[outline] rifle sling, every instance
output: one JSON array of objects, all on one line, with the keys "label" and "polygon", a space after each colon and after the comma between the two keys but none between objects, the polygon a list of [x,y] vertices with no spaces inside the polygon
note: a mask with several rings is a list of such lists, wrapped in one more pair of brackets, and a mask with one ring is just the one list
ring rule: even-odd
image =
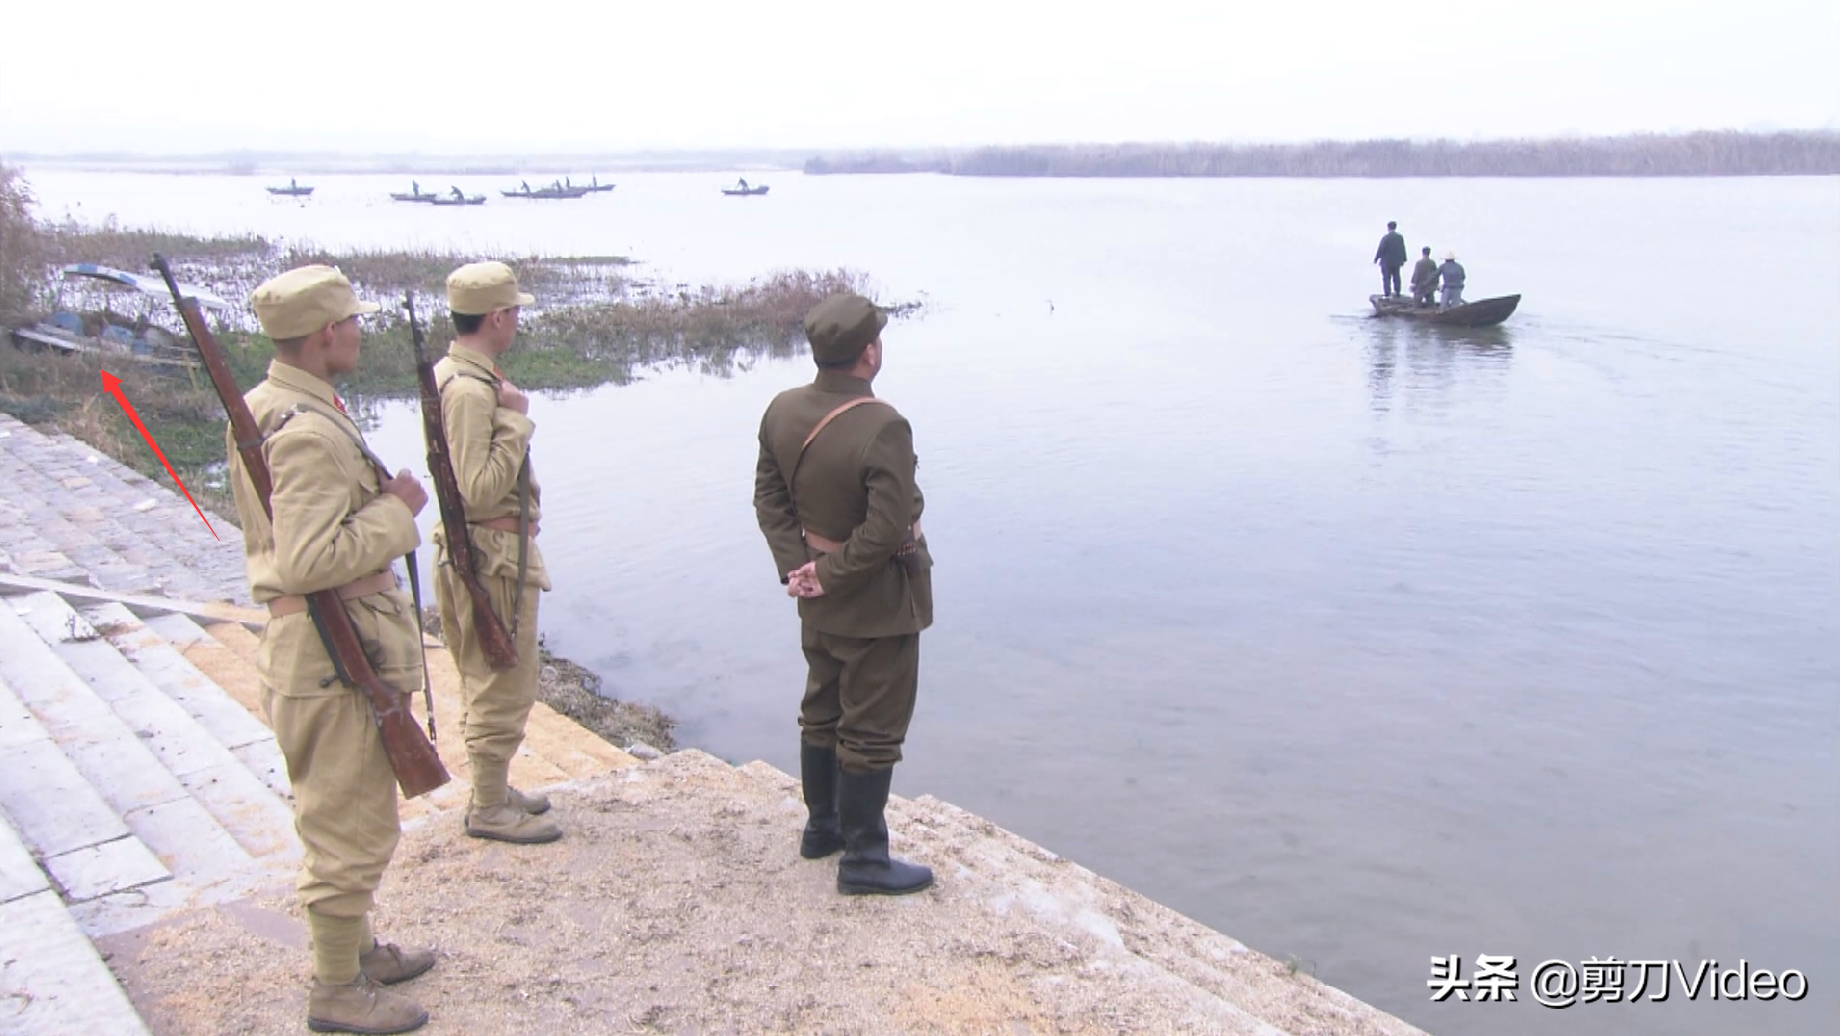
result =
[{"label": "rifle sling", "polygon": [[[518,495],[518,525],[517,574],[514,590],[512,614],[508,626],[513,644],[517,641],[521,606],[528,569],[530,473],[529,450],[525,451],[517,477]],[[437,394],[443,397],[447,388],[455,379],[463,377],[489,385],[496,391],[500,384],[498,380],[462,370],[456,370],[437,387]]]},{"label": "rifle sling", "polygon": [[513,610],[510,626],[510,632],[514,645],[518,637],[519,621],[527,571],[529,536],[529,511],[530,473],[529,454],[527,450],[520,465],[518,477],[519,511],[518,517],[519,531],[517,561],[517,579],[514,591]]},{"label": "rifle sling", "polygon": [[[423,605],[419,582],[419,569],[416,551],[412,549],[404,557],[411,591],[424,686],[424,701],[427,714],[427,723],[431,741],[437,737],[430,673],[427,665]],[[377,471],[381,481],[386,482],[393,477],[387,466],[369,447],[349,416],[310,403],[297,401],[290,409],[282,414],[274,429],[262,436],[264,442],[281,431],[287,422],[301,412],[312,411],[328,419],[345,431]],[[353,683],[332,648],[332,641],[319,616],[315,612],[314,621],[323,642],[333,660],[341,682],[349,688]]]}]

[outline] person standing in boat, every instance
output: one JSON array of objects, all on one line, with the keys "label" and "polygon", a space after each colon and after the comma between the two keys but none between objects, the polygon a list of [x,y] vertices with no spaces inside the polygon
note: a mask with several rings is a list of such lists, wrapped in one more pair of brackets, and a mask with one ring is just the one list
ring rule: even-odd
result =
[{"label": "person standing in boat", "polygon": [[1421,251],[1421,257],[1416,263],[1411,281],[1414,303],[1421,306],[1434,306],[1439,278],[1439,266],[1431,257],[1431,249],[1425,246]]},{"label": "person standing in boat", "polygon": [[1453,251],[1446,254],[1438,272],[1442,280],[1442,293],[1441,308],[1448,309],[1463,304],[1462,293],[1465,281],[1465,272]]},{"label": "person standing in boat", "polygon": [[1396,231],[1396,222],[1388,221],[1387,232],[1380,241],[1374,260],[1381,266],[1383,275],[1383,296],[1395,297],[1401,294],[1401,270],[1408,259],[1407,248],[1402,235]]}]

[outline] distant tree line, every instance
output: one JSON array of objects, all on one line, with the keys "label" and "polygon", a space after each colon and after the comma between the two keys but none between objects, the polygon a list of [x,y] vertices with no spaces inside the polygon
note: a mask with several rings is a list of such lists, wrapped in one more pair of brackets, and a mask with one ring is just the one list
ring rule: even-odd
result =
[{"label": "distant tree line", "polygon": [[1617,137],[1466,142],[1389,140],[1271,145],[1174,144],[1040,145],[923,152],[883,151],[857,155],[813,157],[804,164],[806,174],[928,172],[964,176],[1056,177],[1579,177],[1825,175],[1840,174],[1840,132],[1802,131],[1773,133],[1703,132],[1680,135],[1645,134]]}]

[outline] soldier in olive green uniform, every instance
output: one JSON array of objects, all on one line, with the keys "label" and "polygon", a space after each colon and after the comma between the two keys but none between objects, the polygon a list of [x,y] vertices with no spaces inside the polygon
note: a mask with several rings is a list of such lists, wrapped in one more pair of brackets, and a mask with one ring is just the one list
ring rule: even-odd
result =
[{"label": "soldier in olive green uniform", "polygon": [[1431,249],[1425,246],[1421,251],[1421,257],[1416,263],[1410,284],[1412,289],[1415,304],[1421,306],[1430,306],[1435,304],[1435,294],[1439,278],[1438,263],[1431,258]]},{"label": "soldier in olive green uniform", "polygon": [[543,815],[551,806],[545,795],[521,792],[509,784],[509,767],[523,739],[538,684],[538,597],[551,586],[535,540],[540,518],[540,491],[530,467],[529,446],[534,429],[527,396],[506,379],[495,363],[516,338],[519,308],[535,301],[521,290],[512,269],[500,262],[481,262],[455,269],[447,281],[448,300],[457,335],[446,356],[435,367],[450,456],[464,503],[477,574],[501,622],[514,634],[519,663],[514,669],[495,671],[488,663],[476,629],[473,608],[465,586],[447,562],[445,529],[433,535],[440,553],[436,591],[443,628],[462,680],[463,732],[472,778],[472,796],[464,828],[472,836],[518,843],[547,843],[562,837],[561,827]]},{"label": "soldier in olive green uniform", "polygon": [[410,999],[378,986],[409,980],[434,966],[434,954],[375,942],[368,923],[374,893],[399,841],[397,785],[369,700],[361,690],[339,682],[329,650],[317,632],[303,594],[336,589],[377,674],[407,695],[421,682],[421,656],[413,604],[398,587],[391,562],[420,543],[415,518],[428,496],[406,470],[388,478],[332,388],[335,380],[356,370],[360,349],[359,315],[380,308],[357,300],[347,279],[331,266],[306,266],[280,275],[259,286],[252,297],[261,325],[277,347],[266,378],[244,397],[263,435],[263,453],[272,481],[272,523],[257,497],[231,432],[227,444],[233,491],[243,532],[252,598],[269,611],[257,661],[263,705],[287,763],[304,857],[298,888],[313,944],[315,978],[308,1002],[308,1027],[321,1032],[398,1033],[420,1027],[428,1014]]},{"label": "soldier in olive green uniform", "polygon": [[801,710],[801,775],[809,816],[799,851],[809,859],[843,851],[837,886],[845,894],[902,894],[925,889],[933,880],[930,869],[890,858],[884,814],[892,776],[912,716],[917,690],[919,633],[932,624],[931,559],[919,525],[924,503],[917,481],[911,426],[894,408],[873,396],[870,383],[882,366],[881,332],[888,318],[866,298],[848,294],[829,297],[809,312],[804,325],[819,372],[814,383],[778,394],[762,418],[754,500],[759,523],[789,594],[798,597],[808,678]]}]

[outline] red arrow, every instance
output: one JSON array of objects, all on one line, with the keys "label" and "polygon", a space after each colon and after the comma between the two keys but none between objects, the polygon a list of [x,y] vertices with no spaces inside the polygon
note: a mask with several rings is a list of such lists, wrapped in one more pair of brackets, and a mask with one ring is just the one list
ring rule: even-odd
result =
[{"label": "red arrow", "polygon": [[134,425],[140,432],[186,496],[214,536],[221,540],[190,494],[157,444],[120,388],[121,379],[105,371],[101,371],[105,390],[116,398]]}]

